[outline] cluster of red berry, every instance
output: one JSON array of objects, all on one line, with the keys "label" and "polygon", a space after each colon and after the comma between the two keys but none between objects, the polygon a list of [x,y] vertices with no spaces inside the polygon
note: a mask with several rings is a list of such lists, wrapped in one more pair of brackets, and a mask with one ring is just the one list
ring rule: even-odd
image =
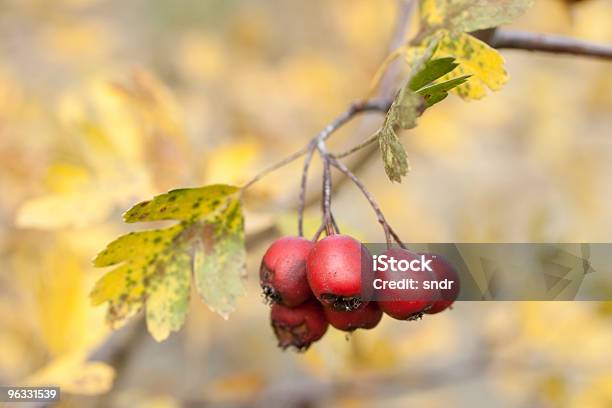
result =
[{"label": "cluster of red berry", "polygon": [[[340,330],[351,332],[357,329],[372,329],[380,322],[383,313],[400,320],[410,320],[421,317],[425,313],[437,313],[449,307],[456,298],[459,290],[458,277],[454,269],[440,257],[432,258],[431,265],[434,276],[429,273],[388,271],[381,274],[386,279],[409,278],[421,281],[427,278],[440,280],[451,279],[457,282],[452,289],[435,291],[436,295],[415,293],[415,297],[410,299],[403,298],[397,289],[384,288],[385,301],[366,301],[362,299],[362,265],[371,265],[372,256],[366,247],[350,236],[333,234],[315,243],[302,237],[283,237],[274,242],[268,249],[263,258],[260,271],[260,281],[264,295],[271,304],[271,323],[280,346],[284,349],[291,346],[303,351],[324,335],[329,324]],[[414,260],[418,255],[405,249],[392,248],[385,253],[397,259]]]}]

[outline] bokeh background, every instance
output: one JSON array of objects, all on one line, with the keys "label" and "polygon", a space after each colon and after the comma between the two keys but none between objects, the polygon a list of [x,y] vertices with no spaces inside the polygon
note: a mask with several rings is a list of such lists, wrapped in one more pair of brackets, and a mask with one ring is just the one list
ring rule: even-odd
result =
[{"label": "bokeh background", "polygon": [[[387,53],[397,15],[396,0],[313,0],[307,1],[165,0],[2,0],[0,12],[0,384],[60,384],[64,390],[61,406],[146,407],[277,405],[297,406],[542,407],[612,407],[612,302],[463,302],[450,311],[414,323],[385,319],[377,329],[348,336],[333,329],[304,355],[278,350],[268,323],[268,310],[259,296],[257,273],[260,256],[276,235],[294,232],[300,163],[286,167],[258,184],[247,198],[248,292],[227,322],[211,312],[194,296],[185,328],[161,344],[149,338],[139,317],[114,334],[104,325],[104,308],[91,308],[87,295],[103,271],[93,269],[89,260],[110,240],[129,229],[121,223],[121,212],[136,202],[172,188],[220,182],[241,183],[272,162],[299,148],[351,101],[366,94],[370,79]],[[348,162],[375,194],[392,225],[407,242],[610,242],[612,234],[612,64],[585,58],[504,51],[511,79],[504,89],[480,101],[467,103],[453,96],[424,114],[418,128],[403,135],[413,170],[401,185],[388,183],[377,154],[367,152]],[[512,26],[519,29],[562,34],[612,44],[612,3],[608,0],[565,1],[538,0],[534,8]],[[369,242],[383,241],[382,232],[360,193],[346,182],[334,193],[334,211],[343,229]],[[340,151],[370,135],[381,122],[376,114],[361,117],[332,138],[330,148]],[[314,163],[307,223],[317,224],[320,169]]]}]

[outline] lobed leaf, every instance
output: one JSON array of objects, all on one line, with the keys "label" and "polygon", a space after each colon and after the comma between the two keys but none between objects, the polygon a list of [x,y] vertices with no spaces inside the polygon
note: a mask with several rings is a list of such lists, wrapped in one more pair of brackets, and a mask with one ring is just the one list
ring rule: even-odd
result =
[{"label": "lobed leaf", "polygon": [[438,29],[446,29],[454,33],[474,31],[493,27],[510,22],[525,12],[533,4],[534,0],[420,0],[419,7],[422,31],[426,36]]},{"label": "lobed leaf", "polygon": [[407,47],[403,51],[404,56],[411,61],[411,70],[408,81],[398,92],[386,116],[382,126],[376,134],[381,152],[386,174],[391,181],[400,182],[402,177],[406,175],[409,170],[409,165],[407,155],[396,133],[398,129],[409,129],[415,127],[417,118],[423,113],[426,105],[424,98],[413,90],[412,86],[417,86],[421,83],[427,83],[428,79],[441,75],[440,73],[448,69],[448,60],[427,65],[437,46],[437,41],[432,38],[426,46]]},{"label": "lobed leaf", "polygon": [[136,232],[132,232],[122,236],[111,242],[103,251],[98,254],[94,260],[94,266],[99,267],[111,266],[124,261],[129,260],[135,261],[140,259],[144,262],[151,260],[154,255],[164,250],[174,239],[181,231],[180,224],[171,228]]},{"label": "lobed leaf", "polygon": [[232,311],[237,297],[243,293],[243,282],[245,271],[244,229],[239,191],[237,187],[225,185],[213,185],[200,188],[175,190],[136,205],[125,213],[126,222],[179,219],[179,224],[167,228],[129,233],[114,240],[93,260],[96,267],[119,265],[99,280],[90,294],[93,305],[108,303],[107,318],[112,327],[119,327],[130,317],[145,307],[148,330],[156,340],[160,341],[182,326],[188,310],[191,276],[193,270],[198,292],[211,308],[225,317]]},{"label": "lobed leaf", "polygon": [[487,94],[487,88],[493,91],[500,90],[509,78],[504,67],[504,60],[499,52],[476,38],[466,33],[454,34],[446,32],[439,42],[434,57],[453,56],[460,65],[443,77],[444,81],[467,76],[471,76],[470,80],[459,85],[452,90],[461,97],[468,100],[479,99]]},{"label": "lobed leaf", "polygon": [[383,127],[378,131],[377,135],[382,156],[385,171],[389,179],[393,182],[401,182],[401,178],[407,174],[409,170],[409,165],[407,155],[403,146],[393,128],[389,127]]},{"label": "lobed leaf", "polygon": [[132,223],[146,221],[169,220],[192,221],[195,219],[204,217],[212,213],[222,205],[222,198],[237,192],[240,188],[233,186],[219,184],[196,188],[176,189],[155,197],[151,200],[138,203],[126,212],[123,217],[125,222]]},{"label": "lobed leaf", "polygon": [[382,155],[385,171],[391,181],[401,182],[401,177],[405,176],[409,170],[407,155],[396,133],[396,129],[409,129],[416,126],[416,120],[422,113],[425,107],[425,102],[422,96],[412,91],[407,84],[398,93],[388,112],[382,127],[377,133],[377,136]]}]

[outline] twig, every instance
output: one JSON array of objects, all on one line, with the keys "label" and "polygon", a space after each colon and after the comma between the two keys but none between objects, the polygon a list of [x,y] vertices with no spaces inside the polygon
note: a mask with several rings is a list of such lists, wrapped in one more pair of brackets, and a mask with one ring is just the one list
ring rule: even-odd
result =
[{"label": "twig", "polygon": [[301,238],[304,234],[303,221],[304,215],[306,196],[308,173],[313,156],[316,145],[315,141],[311,141],[309,145],[307,155],[305,159],[303,168],[302,173],[299,198],[298,211],[298,234]]},{"label": "twig", "polygon": [[380,98],[354,102],[343,112],[332,121],[305,146],[287,157],[272,165],[265,169],[243,185],[242,190],[246,190],[254,184],[270,173],[292,162],[302,156],[308,153],[312,143],[316,141],[324,141],[333,133],[357,115],[366,112],[387,112],[393,100],[390,98]]},{"label": "twig", "polygon": [[252,178],[247,183],[243,185],[242,190],[246,190],[265,176],[270,173],[292,162],[307,153],[309,145],[307,145],[292,154],[272,165],[262,171]]},{"label": "twig", "polygon": [[319,241],[318,240],[322,233],[325,229],[325,223],[321,223],[321,224],[315,233],[312,239],[313,242]]},{"label": "twig", "polygon": [[331,236],[334,232],[334,227],[332,223],[331,208],[331,173],[329,160],[325,159],[323,162],[324,167],[323,176],[323,196],[322,203],[323,223],[325,226],[326,234]]},{"label": "twig", "polygon": [[377,98],[366,100],[358,101],[351,104],[348,109],[341,114],[322,130],[315,138],[319,141],[324,141],[328,139],[330,135],[349,121],[356,115],[365,112],[379,112],[386,113],[390,107],[393,101],[393,98]]},{"label": "twig", "polygon": [[336,154],[334,154],[334,157],[338,158],[342,158],[350,155],[374,143],[378,140],[378,133],[374,133],[374,134],[370,136],[362,142],[355,146],[343,152]]},{"label": "twig", "polygon": [[566,54],[591,57],[612,60],[612,45],[599,44],[564,36],[524,32],[518,31],[496,29],[487,42],[493,47],[499,49],[514,49],[552,53],[559,54]]},{"label": "twig", "polygon": [[386,240],[388,246],[390,246],[392,239],[396,241],[400,247],[405,248],[401,240],[397,234],[391,227],[386,220],[380,208],[373,197],[358,177],[354,174],[342,163],[332,156],[328,154],[327,159],[331,165],[335,167],[349,178],[360,190],[370,204],[376,215],[379,222],[383,228]]},{"label": "twig", "polygon": [[332,212],[331,214],[331,218],[332,224],[337,234],[339,234],[341,233],[338,225]]}]

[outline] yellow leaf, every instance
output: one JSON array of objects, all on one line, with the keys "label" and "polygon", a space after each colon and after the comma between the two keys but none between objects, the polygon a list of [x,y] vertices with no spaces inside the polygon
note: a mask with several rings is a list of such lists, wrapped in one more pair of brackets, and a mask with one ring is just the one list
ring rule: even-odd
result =
[{"label": "yellow leaf", "polygon": [[504,60],[500,53],[483,42],[468,34],[464,33],[453,35],[446,31],[439,43],[433,58],[453,56],[460,65],[440,80],[444,81],[466,75],[471,75],[468,81],[451,90],[464,99],[469,100],[480,99],[487,94],[487,88],[493,91],[500,90],[509,78],[504,67]]},{"label": "yellow leaf", "polygon": [[419,4],[421,21],[424,26],[421,30],[428,31],[443,28],[456,32],[468,32],[497,26],[511,21],[522,14],[533,4],[533,0],[421,0]]},{"label": "yellow leaf", "polygon": [[233,309],[237,297],[243,294],[245,273],[244,227],[239,188],[227,185],[211,185],[199,188],[176,189],[135,205],[124,214],[124,220],[129,223],[146,221],[169,220],[182,221],[174,226],[162,229],[134,232],[119,237],[98,254],[94,261],[94,266],[101,267],[119,264],[117,268],[109,272],[98,281],[91,294],[93,304],[108,302],[107,321],[114,327],[119,326],[145,305],[147,326],[153,337],[158,341],[164,340],[170,333],[179,329],[185,320],[188,308],[192,268],[197,291],[210,308],[226,318]]},{"label": "yellow leaf", "polygon": [[163,275],[155,274],[152,280],[152,288],[147,299],[146,312],[146,320],[148,330],[156,341],[161,341],[167,338],[171,332],[179,330],[183,323],[187,314],[189,305],[189,297],[191,285],[191,272],[190,268],[191,258],[188,253],[180,253],[172,256],[165,266],[165,272]]}]

